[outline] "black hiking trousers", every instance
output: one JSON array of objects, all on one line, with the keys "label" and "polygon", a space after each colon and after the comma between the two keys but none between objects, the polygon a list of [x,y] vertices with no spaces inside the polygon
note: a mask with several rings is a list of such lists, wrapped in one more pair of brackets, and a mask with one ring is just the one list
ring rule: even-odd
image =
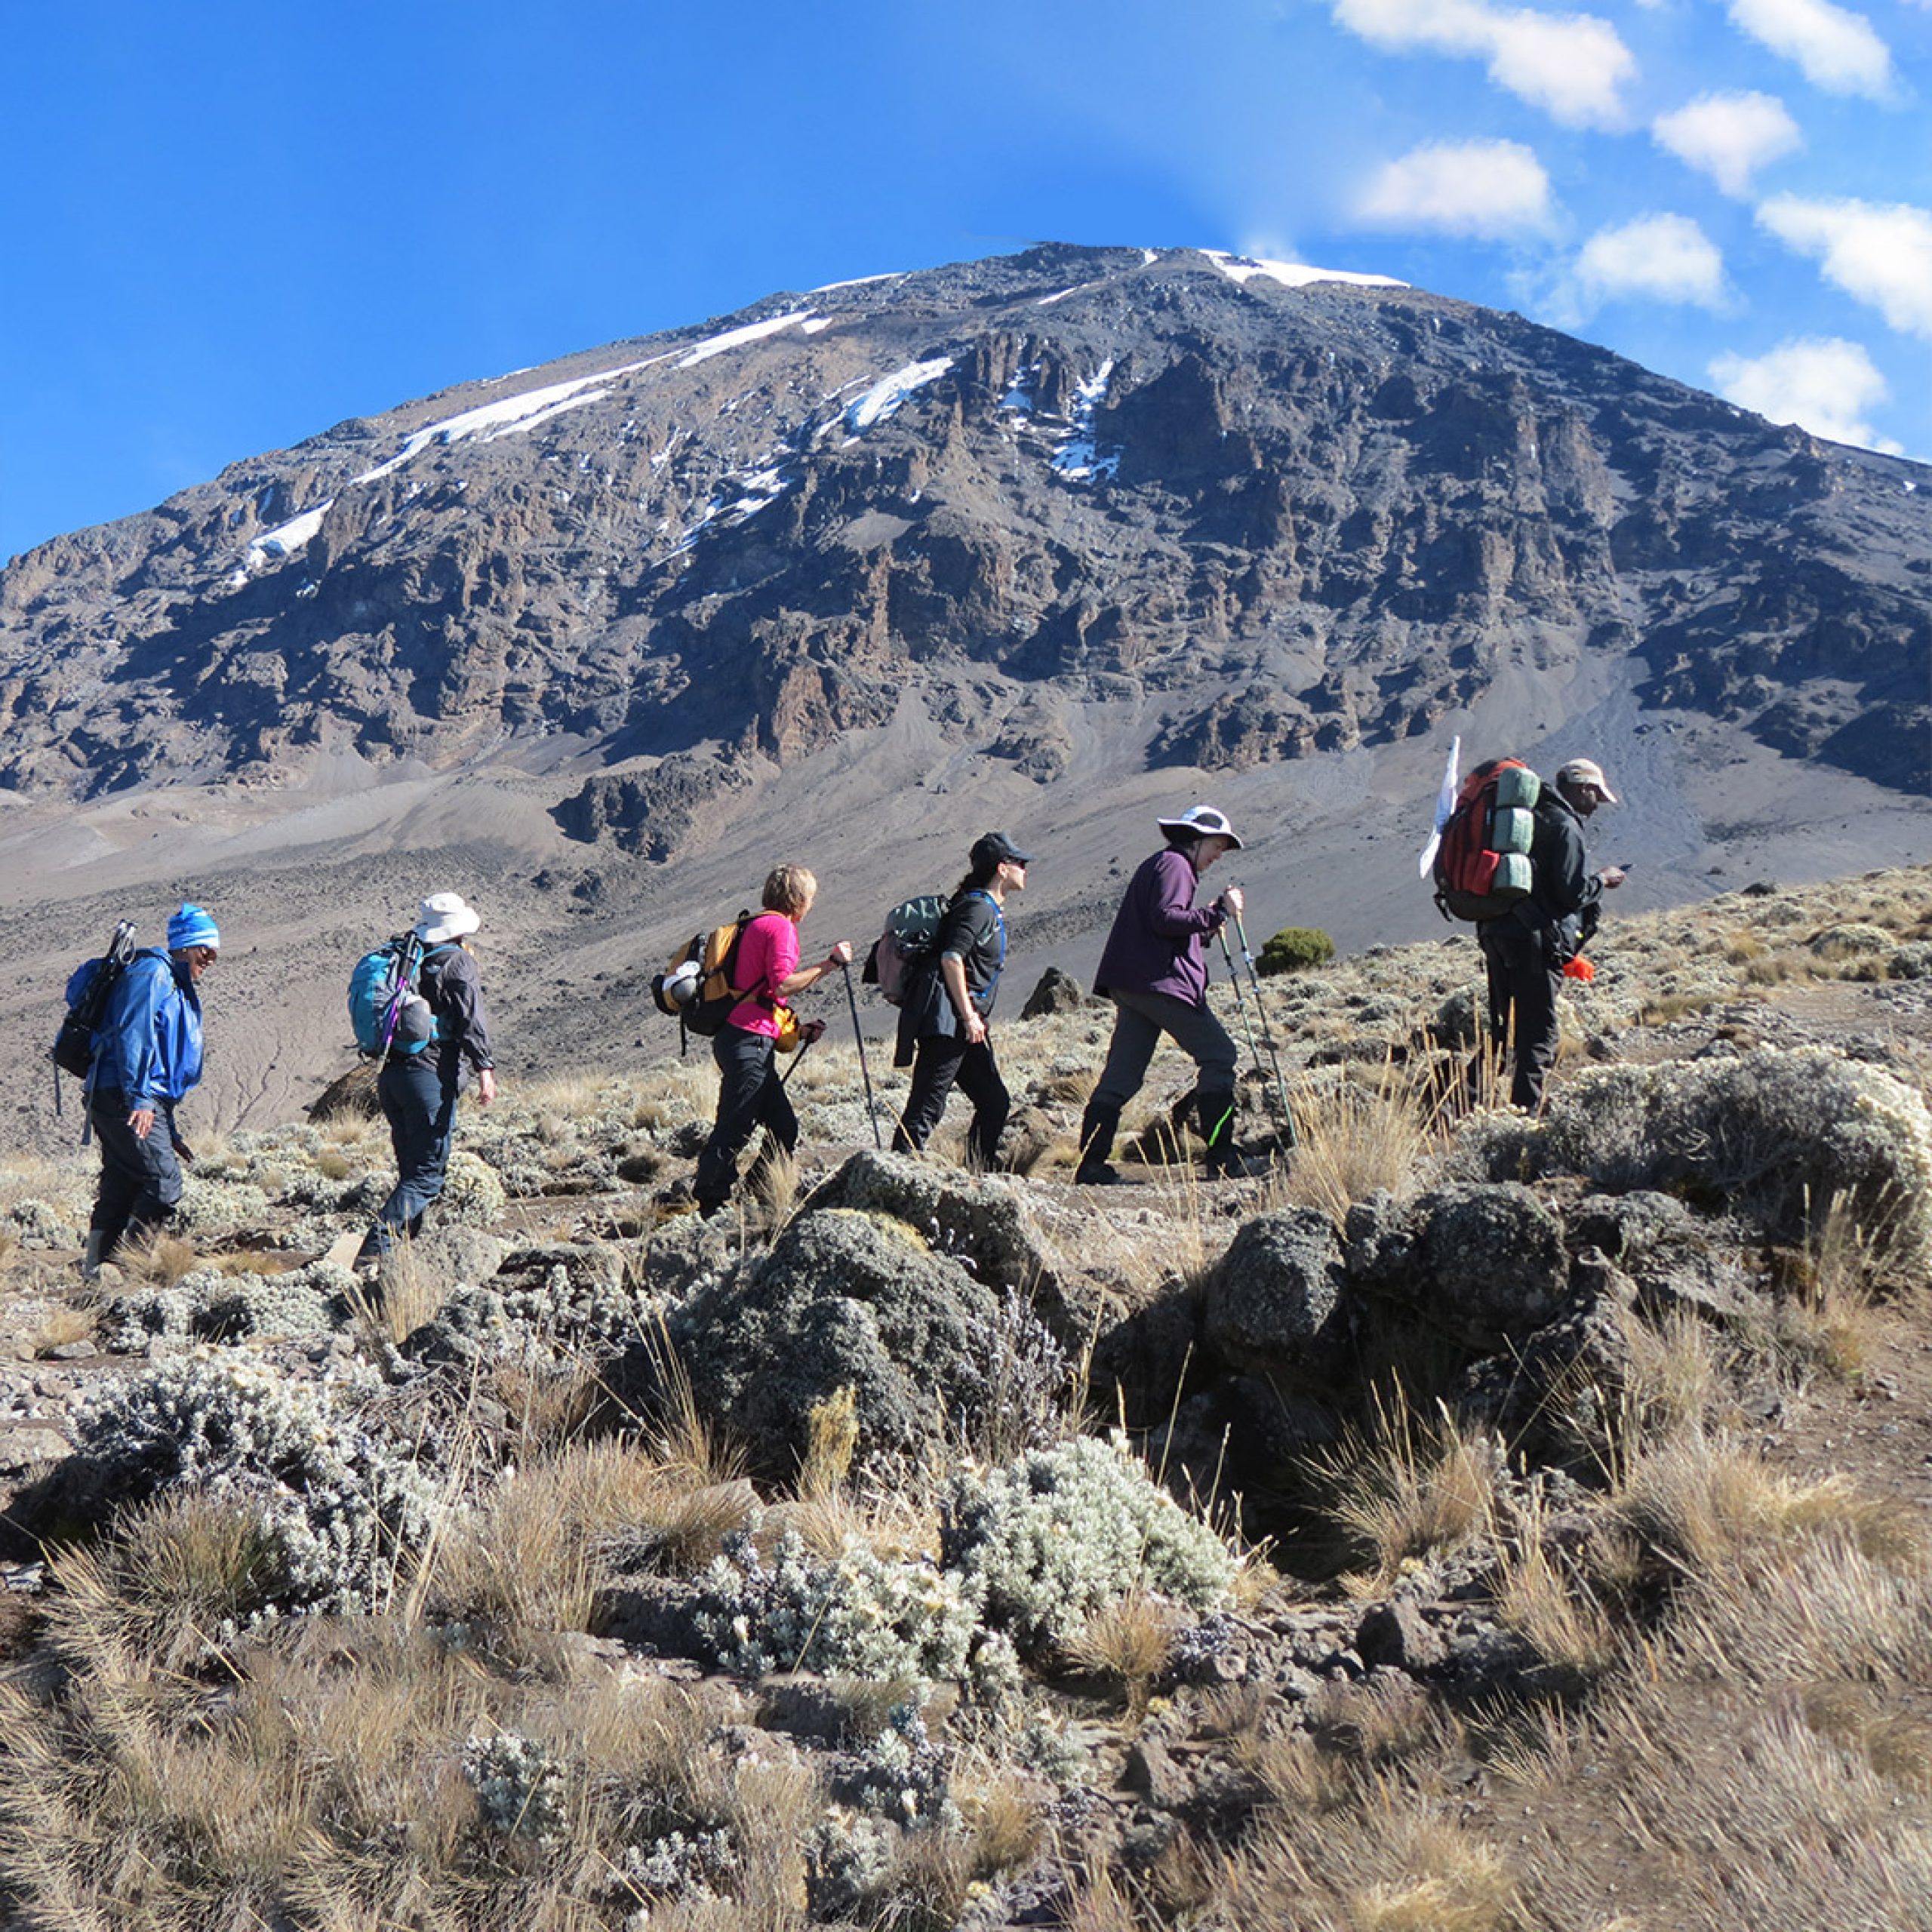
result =
[{"label": "black hiking trousers", "polygon": [[175,1134],[172,1107],[157,1102],[152,1128],[144,1140],[128,1124],[130,1106],[125,1095],[118,1090],[97,1089],[91,1097],[90,1116],[93,1133],[100,1147],[103,1164],[99,1188],[90,1223],[90,1232],[100,1236],[96,1258],[106,1262],[129,1234],[140,1238],[165,1226],[183,1196],[183,1180],[174,1146]]},{"label": "black hiking trousers", "polygon": [[799,1125],[777,1069],[774,1040],[727,1023],[714,1036],[712,1051],[720,1074],[720,1090],[714,1129],[698,1161],[692,1192],[702,1209],[715,1210],[728,1199],[737,1178],[738,1160],[760,1126],[764,1128],[776,1146],[788,1154],[796,1149]]},{"label": "black hiking trousers", "polygon": [[974,1103],[974,1113],[968,1140],[968,1158],[971,1164],[985,1171],[992,1170],[1011,1108],[1011,1097],[998,1068],[989,1037],[975,1045],[959,1037],[934,1035],[918,1040],[909,1094],[893,1140],[895,1152],[921,1152],[940,1120],[955,1084]]},{"label": "black hiking trousers", "polygon": [[[1546,928],[1531,928],[1508,915],[1481,922],[1477,930],[1487,971],[1490,1048],[1497,1066],[1509,1049],[1512,1017],[1515,1035],[1510,1103],[1534,1113],[1540,1107],[1546,1081],[1556,1055],[1559,1026],[1558,1002],[1564,961],[1557,935]],[[1475,1088],[1481,1092],[1480,1055]]]}]

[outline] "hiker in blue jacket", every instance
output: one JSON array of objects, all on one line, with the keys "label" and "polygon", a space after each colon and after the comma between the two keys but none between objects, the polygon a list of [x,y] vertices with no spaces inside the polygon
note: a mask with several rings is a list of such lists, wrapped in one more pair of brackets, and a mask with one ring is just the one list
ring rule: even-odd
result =
[{"label": "hiker in blue jacket", "polygon": [[967,1149],[969,1164],[983,1171],[992,1168],[1011,1103],[995,1057],[988,1027],[1008,948],[1004,906],[1008,894],[1024,891],[1030,859],[1001,832],[984,835],[970,848],[968,873],[955,889],[935,934],[933,953],[900,1010],[895,1064],[914,1066],[911,1089],[893,1140],[895,1152],[921,1152],[940,1121],[955,1084],[974,1103]]},{"label": "hiker in blue jacket", "polygon": [[[135,954],[115,988],[100,1025],[86,1084],[89,1121],[102,1152],[102,1174],[82,1265],[82,1277],[92,1281],[128,1236],[148,1237],[162,1229],[182,1197],[180,1159],[189,1152],[176,1128],[175,1108],[201,1078],[203,1063],[202,1011],[196,983],[218,956],[220,940],[216,922],[205,909],[184,902],[168,924],[168,949],[146,949]],[[78,998],[94,961],[78,971],[67,987],[69,1006]]]},{"label": "hiker in blue jacket", "polygon": [[1198,1117],[1209,1178],[1238,1177],[1247,1171],[1234,1140],[1238,1057],[1234,1041],[1207,1004],[1208,973],[1202,941],[1245,907],[1241,888],[1231,885],[1209,905],[1195,904],[1197,881],[1226,853],[1243,847],[1224,814],[1211,807],[1196,804],[1177,818],[1156,820],[1166,843],[1137,869],[1116,915],[1097,972],[1096,992],[1113,1000],[1118,1013],[1105,1066],[1084,1115],[1075,1182],[1082,1185],[1112,1184],[1122,1178],[1108,1160],[1123,1109],[1140,1090],[1161,1035],[1172,1038],[1196,1063]]},{"label": "hiker in blue jacket", "polygon": [[473,1073],[478,1104],[491,1106],[497,1092],[478,969],[465,942],[481,928],[480,915],[456,892],[443,892],[423,899],[414,931],[424,949],[416,985],[433,1017],[435,1029],[429,1047],[414,1055],[392,1051],[377,1075],[377,1095],[389,1128],[399,1176],[352,1263],[358,1272],[374,1275],[402,1238],[413,1238],[421,1232],[426,1210],[445,1191],[459,1095]]}]

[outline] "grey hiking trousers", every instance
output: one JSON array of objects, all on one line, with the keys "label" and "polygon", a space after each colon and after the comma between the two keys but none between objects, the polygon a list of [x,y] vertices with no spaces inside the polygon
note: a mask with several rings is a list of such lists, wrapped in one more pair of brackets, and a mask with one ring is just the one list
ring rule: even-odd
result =
[{"label": "grey hiking trousers", "polygon": [[1162,1034],[1171,1038],[1194,1060],[1198,1070],[1197,1085],[1204,1138],[1217,1139],[1213,1126],[1232,1114],[1238,1057],[1235,1043],[1221,1023],[1205,1005],[1194,1005],[1167,994],[1115,990],[1109,994],[1117,1008],[1117,1017],[1104,1067],[1089,1104],[1117,1115],[1139,1091]]}]

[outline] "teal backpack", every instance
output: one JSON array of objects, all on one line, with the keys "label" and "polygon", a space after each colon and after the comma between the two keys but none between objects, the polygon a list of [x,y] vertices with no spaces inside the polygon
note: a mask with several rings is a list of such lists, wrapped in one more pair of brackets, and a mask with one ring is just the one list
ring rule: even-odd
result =
[{"label": "teal backpack", "polygon": [[382,1059],[394,1056],[415,1057],[440,1037],[440,1023],[417,986],[423,961],[448,947],[426,948],[414,931],[394,938],[357,961],[347,990],[349,1010],[357,1048],[366,1057]]}]

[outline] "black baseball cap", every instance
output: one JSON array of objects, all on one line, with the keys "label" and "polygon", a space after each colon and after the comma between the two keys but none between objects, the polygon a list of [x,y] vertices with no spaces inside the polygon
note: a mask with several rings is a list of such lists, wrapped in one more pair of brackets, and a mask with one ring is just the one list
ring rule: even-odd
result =
[{"label": "black baseball cap", "polygon": [[1022,866],[1031,865],[1032,856],[1019,849],[1004,832],[995,832],[985,834],[975,841],[969,853],[969,863],[976,869],[993,867],[1001,863],[1010,863]]}]

